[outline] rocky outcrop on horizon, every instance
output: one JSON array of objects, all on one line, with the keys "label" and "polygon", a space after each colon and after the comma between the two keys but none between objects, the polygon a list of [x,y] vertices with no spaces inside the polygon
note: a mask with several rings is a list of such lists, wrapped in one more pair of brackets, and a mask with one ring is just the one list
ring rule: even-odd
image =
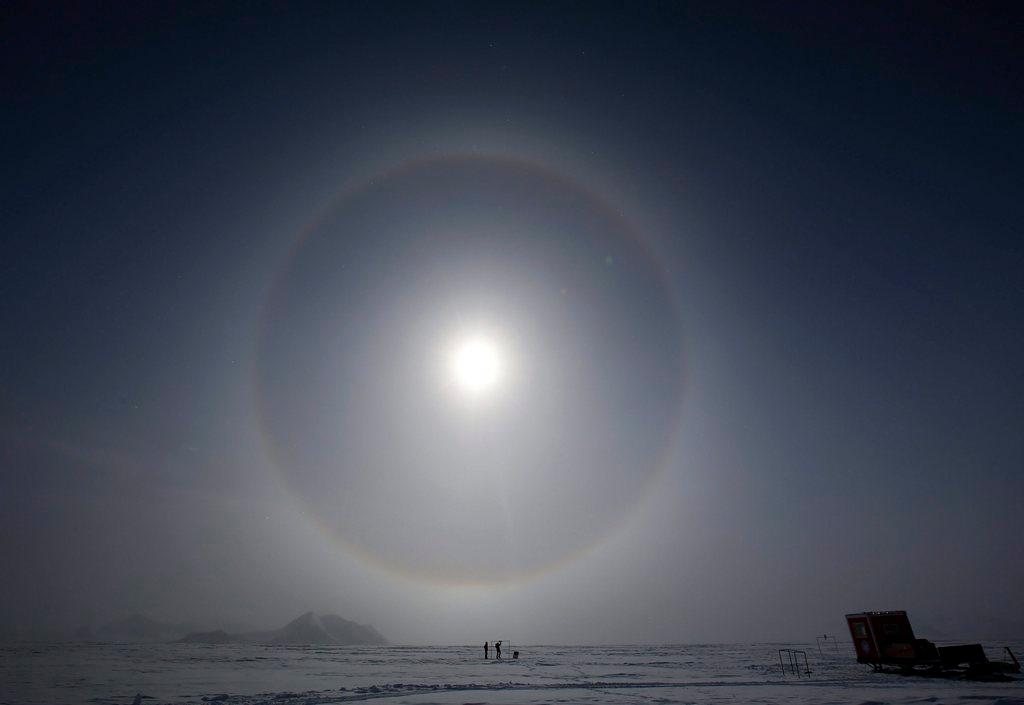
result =
[{"label": "rocky outcrop on horizon", "polygon": [[222,630],[207,632],[193,632],[177,640],[178,643],[198,643],[211,644],[234,643],[265,643],[285,645],[387,645],[387,641],[372,625],[362,625],[332,614],[318,615],[311,611],[298,617],[279,629],[268,631],[230,634]]},{"label": "rocky outcrop on horizon", "polygon": [[378,645],[388,643],[372,626],[355,623],[332,614],[319,616],[312,612],[307,612],[294,620],[277,632],[271,642],[275,644],[326,644],[349,645]]},{"label": "rocky outcrop on horizon", "polygon": [[371,625],[362,625],[342,618],[336,615],[329,614],[320,616],[321,622],[327,630],[339,643],[357,645],[384,645],[389,642]]},{"label": "rocky outcrop on horizon", "polygon": [[169,642],[207,644],[249,643],[301,645],[306,644],[341,645],[381,645],[389,643],[374,627],[357,623],[333,614],[318,615],[311,611],[296,618],[281,628],[261,631],[229,632],[223,629],[201,630],[193,626],[165,623],[140,614],[135,614],[97,627],[83,626],[68,635],[75,641],[146,643]]}]

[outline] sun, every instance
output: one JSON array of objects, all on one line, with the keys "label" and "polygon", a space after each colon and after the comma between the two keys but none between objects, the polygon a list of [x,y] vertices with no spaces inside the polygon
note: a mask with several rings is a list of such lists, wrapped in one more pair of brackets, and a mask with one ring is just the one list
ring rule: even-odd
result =
[{"label": "sun", "polygon": [[472,335],[460,339],[452,346],[448,361],[451,378],[458,390],[471,397],[479,397],[491,392],[500,385],[504,375],[505,361],[499,345],[491,338],[480,335]]}]

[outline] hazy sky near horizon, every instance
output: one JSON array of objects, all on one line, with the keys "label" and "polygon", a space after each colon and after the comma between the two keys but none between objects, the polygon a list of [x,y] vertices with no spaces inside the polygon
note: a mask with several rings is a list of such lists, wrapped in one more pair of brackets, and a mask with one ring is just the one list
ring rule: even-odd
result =
[{"label": "hazy sky near horizon", "polygon": [[0,332],[0,631],[52,630],[141,612],[167,621],[271,627],[310,609],[372,624],[394,642],[639,642],[784,640],[840,630],[844,612],[901,608],[969,637],[972,624],[1024,619],[1021,502],[1024,498],[1024,196],[1020,16],[977,6],[681,3],[373,3],[11,6],[4,11]]}]

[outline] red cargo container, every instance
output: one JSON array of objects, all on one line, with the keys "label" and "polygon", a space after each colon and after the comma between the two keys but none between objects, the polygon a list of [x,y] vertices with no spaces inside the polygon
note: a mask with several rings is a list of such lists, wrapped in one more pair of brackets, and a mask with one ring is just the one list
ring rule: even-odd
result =
[{"label": "red cargo container", "polygon": [[846,618],[857,655],[858,662],[872,665],[876,671],[893,671],[892,666],[904,673],[916,672],[931,675],[998,680],[1009,679],[1008,673],[1019,673],[1021,669],[1018,660],[1009,647],[1003,647],[1008,661],[989,661],[981,644],[954,645],[938,647],[930,641],[916,638],[905,611],[876,611],[848,614]]},{"label": "red cargo container", "polygon": [[898,665],[922,660],[934,654],[917,653],[926,649],[916,639],[905,611],[878,611],[851,614],[845,615],[856,650],[858,662],[877,665],[886,663]]}]

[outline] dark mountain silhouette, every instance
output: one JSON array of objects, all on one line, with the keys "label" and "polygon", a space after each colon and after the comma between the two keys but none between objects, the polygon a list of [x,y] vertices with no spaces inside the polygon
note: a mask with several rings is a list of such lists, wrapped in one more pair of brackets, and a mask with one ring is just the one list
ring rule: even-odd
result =
[{"label": "dark mountain silhouette", "polygon": [[300,645],[308,644],[333,645],[382,645],[387,643],[386,639],[370,625],[362,625],[331,614],[319,616],[312,612],[306,612],[278,630],[230,634],[222,630],[190,633],[176,641],[183,643],[262,643]]},{"label": "dark mountain silhouette", "polygon": [[278,631],[271,642],[277,644],[331,644],[336,642],[333,636],[326,630],[319,617],[312,612],[308,612],[293,620]]},{"label": "dark mountain silhouette", "polygon": [[361,625],[332,614],[320,615],[320,622],[329,634],[340,644],[381,645],[386,644],[387,640],[371,625]]},{"label": "dark mountain silhouette", "polygon": [[312,612],[307,612],[275,632],[270,642],[276,644],[305,644],[374,645],[386,644],[388,642],[372,626],[359,624],[332,614],[319,616]]}]

